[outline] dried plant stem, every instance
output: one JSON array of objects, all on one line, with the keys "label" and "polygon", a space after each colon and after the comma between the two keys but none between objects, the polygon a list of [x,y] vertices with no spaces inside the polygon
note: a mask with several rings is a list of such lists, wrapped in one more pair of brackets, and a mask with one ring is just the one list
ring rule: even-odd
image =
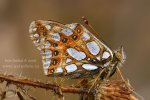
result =
[{"label": "dried plant stem", "polygon": [[[128,90],[124,85],[125,85],[125,83],[121,81],[112,81],[107,83],[103,85],[100,84],[95,87],[89,92],[90,85],[89,87],[78,87],[80,88],[68,86],[66,87],[60,86],[56,84],[46,83],[38,81],[36,81],[28,79],[16,77],[11,75],[1,74],[0,75],[0,81],[5,81],[10,84],[17,84],[26,85],[38,88],[42,88],[48,90],[52,90],[61,97],[63,97],[63,95],[61,94],[66,93],[81,94],[82,98],[82,100],[94,100],[92,99],[87,99],[90,98],[96,98],[96,100],[138,100],[132,95],[132,91]],[[117,99],[118,98],[120,99]]]},{"label": "dried plant stem", "polygon": [[85,94],[90,94],[92,93],[88,93],[88,89],[84,89],[72,87],[61,87],[58,85],[57,84],[45,83],[39,81],[29,80],[31,79],[18,78],[11,75],[8,75],[0,74],[0,80],[3,81],[7,81],[9,83],[19,84],[31,86],[38,88],[42,88],[48,90],[55,90],[53,91],[57,92],[57,90],[61,90],[61,92],[66,93],[70,93]]}]

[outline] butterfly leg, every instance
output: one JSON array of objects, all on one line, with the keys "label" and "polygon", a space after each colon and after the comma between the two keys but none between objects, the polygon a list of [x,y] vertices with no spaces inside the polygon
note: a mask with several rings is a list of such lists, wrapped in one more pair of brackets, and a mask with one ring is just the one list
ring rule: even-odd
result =
[{"label": "butterfly leg", "polygon": [[140,100],[144,100],[144,99],[141,95],[136,92],[135,92],[133,88],[129,82],[129,80],[125,80],[123,76],[122,75],[120,68],[117,66],[117,70],[120,75],[121,78],[129,90],[133,92],[134,94],[140,98]]},{"label": "butterfly leg", "polygon": [[126,85],[130,91],[133,91],[133,89],[129,83],[129,80],[125,80],[125,78],[123,76],[121,71],[119,67],[117,65],[117,70],[123,82],[125,82]]},{"label": "butterfly leg", "polygon": [[105,70],[105,68],[103,68],[99,73],[97,77],[93,80],[91,87],[90,87],[88,92],[90,92],[90,91],[93,87],[99,78]]}]

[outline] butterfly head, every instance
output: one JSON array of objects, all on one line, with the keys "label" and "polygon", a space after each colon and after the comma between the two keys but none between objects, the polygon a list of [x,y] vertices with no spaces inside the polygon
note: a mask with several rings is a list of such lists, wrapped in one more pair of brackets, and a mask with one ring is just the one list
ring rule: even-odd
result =
[{"label": "butterfly head", "polygon": [[114,55],[119,64],[123,64],[125,62],[126,58],[126,56],[123,49],[123,46],[122,46],[119,48],[115,51],[114,50]]},{"label": "butterfly head", "polygon": [[124,62],[126,58],[124,51],[122,46],[115,51],[114,52],[113,58],[111,62],[111,64],[110,62],[108,66],[110,67],[107,67],[100,77],[102,80],[105,79],[109,78],[114,75],[115,71],[116,73],[117,66],[121,66]]}]

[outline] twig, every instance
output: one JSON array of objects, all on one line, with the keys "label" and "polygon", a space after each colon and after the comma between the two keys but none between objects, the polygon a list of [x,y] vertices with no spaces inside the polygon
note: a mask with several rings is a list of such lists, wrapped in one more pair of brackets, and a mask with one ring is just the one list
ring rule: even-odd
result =
[{"label": "twig", "polygon": [[5,74],[0,74],[0,80],[3,81],[7,81],[9,83],[19,84],[31,86],[39,88],[43,88],[47,90],[54,90],[55,92],[61,88],[61,91],[64,93],[69,93],[84,94],[92,94],[92,92],[88,93],[88,89],[79,88],[73,87],[61,87],[58,85],[57,84],[45,83],[38,81],[36,81],[28,79],[18,78],[11,75],[5,75],[7,74],[3,75]]},{"label": "twig", "polygon": [[85,86],[87,87],[81,85],[80,87],[76,87],[66,86],[67,87],[60,86],[56,84],[46,83],[38,81],[23,78],[19,77],[11,76],[13,75],[0,74],[0,80],[1,82],[5,81],[9,84],[13,84],[18,85],[16,84],[26,85],[38,88],[42,88],[48,90],[52,90],[61,97],[63,97],[62,93],[66,93],[81,94],[82,100],[95,100],[96,97],[96,100],[128,100],[139,100],[134,96],[132,95],[132,91],[125,86],[126,85],[125,82],[121,81],[108,81],[108,82],[104,84],[100,84],[98,83],[92,88],[90,92],[89,91],[90,85]]}]

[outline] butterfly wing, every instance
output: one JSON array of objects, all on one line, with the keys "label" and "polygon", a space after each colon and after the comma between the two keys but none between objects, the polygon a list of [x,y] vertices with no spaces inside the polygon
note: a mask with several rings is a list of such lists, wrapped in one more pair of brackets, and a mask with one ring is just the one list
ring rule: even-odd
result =
[{"label": "butterfly wing", "polygon": [[107,66],[108,64],[111,60],[113,55],[111,50],[88,31],[85,27],[78,23],[68,24],[65,25],[57,22],[52,21],[48,21],[38,20],[32,22],[29,29],[31,39],[32,39],[38,50],[40,50],[42,56],[44,73],[47,75],[52,76],[54,75],[61,76],[63,75],[76,77],[81,76],[88,76],[92,73],[96,73],[100,69],[102,65]]}]

